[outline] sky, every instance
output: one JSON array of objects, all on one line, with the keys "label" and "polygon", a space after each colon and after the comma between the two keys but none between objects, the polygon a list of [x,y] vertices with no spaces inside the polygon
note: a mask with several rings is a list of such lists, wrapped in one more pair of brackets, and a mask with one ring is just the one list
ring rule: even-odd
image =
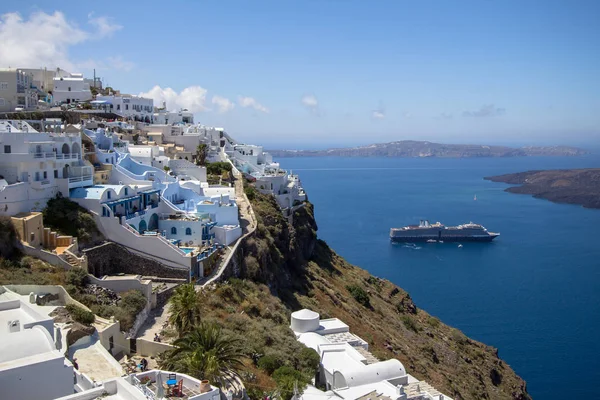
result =
[{"label": "sky", "polygon": [[264,144],[268,148],[320,148],[402,140],[427,140],[448,143],[530,144],[600,144],[600,0],[501,0],[432,0],[356,1],[312,0],[290,1],[126,1],[78,2],[57,0],[30,2],[3,0],[0,4],[0,67],[57,67],[91,76],[94,68],[105,84],[126,93],[154,97],[156,106],[166,100],[168,109],[187,108],[195,113],[197,123],[223,127],[240,141]]}]

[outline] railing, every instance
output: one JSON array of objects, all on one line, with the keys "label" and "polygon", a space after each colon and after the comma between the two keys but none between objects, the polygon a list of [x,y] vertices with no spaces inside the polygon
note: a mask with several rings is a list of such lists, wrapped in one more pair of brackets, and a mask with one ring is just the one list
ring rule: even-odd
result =
[{"label": "railing", "polygon": [[81,182],[86,181],[92,180],[92,175],[83,175],[85,176],[74,177],[70,177],[69,179],[69,183]]},{"label": "railing", "polygon": [[34,157],[34,158],[38,159],[43,158],[53,158],[55,157],[55,153],[53,152],[42,152],[38,153],[32,153]]},{"label": "railing", "polygon": [[78,159],[80,158],[80,154],[78,153],[66,154],[62,154],[56,153],[56,159]]},{"label": "railing", "polygon": [[141,381],[135,376],[132,377],[132,378],[134,386],[138,388],[144,395],[148,399],[155,400],[156,396],[154,392],[149,388],[145,385],[141,384]]}]

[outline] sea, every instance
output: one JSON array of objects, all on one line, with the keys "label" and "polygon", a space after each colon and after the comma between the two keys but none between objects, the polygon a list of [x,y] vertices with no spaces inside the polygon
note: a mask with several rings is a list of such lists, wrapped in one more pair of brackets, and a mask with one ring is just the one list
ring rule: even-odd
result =
[{"label": "sea", "polygon": [[[319,236],[348,261],[379,277],[388,279],[408,291],[418,306],[472,338],[498,348],[500,356],[527,382],[528,390],[534,399],[580,398],[599,398],[600,366],[600,210],[562,204],[504,191],[510,185],[486,181],[483,177],[530,170],[600,167],[600,155],[577,157],[470,158],[464,159],[420,158],[280,158],[282,167],[299,174],[310,201],[314,203]],[[474,222],[501,234],[493,243],[454,243],[392,244],[389,239],[389,228],[415,224],[424,219],[449,225]]]}]

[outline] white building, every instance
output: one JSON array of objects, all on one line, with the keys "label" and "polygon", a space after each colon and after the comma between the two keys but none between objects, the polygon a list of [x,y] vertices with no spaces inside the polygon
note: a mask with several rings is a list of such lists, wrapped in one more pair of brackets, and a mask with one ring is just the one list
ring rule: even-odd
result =
[{"label": "white building", "polygon": [[[220,400],[220,390],[216,387],[209,384],[208,381],[202,381],[185,374],[171,372],[158,370],[152,370],[144,372],[130,375],[124,378],[118,378],[106,381],[101,386],[60,398],[56,400],[93,400],[101,398],[105,398],[113,400],[142,400],[153,399],[160,400],[181,397],[190,400]],[[168,396],[168,390],[163,387],[171,379],[177,382],[172,387],[172,391],[182,392],[180,396],[179,394]]]},{"label": "white building", "polygon": [[106,102],[109,110],[118,114],[140,121],[150,123],[153,119],[154,104],[153,99],[125,94],[120,95],[96,96],[96,102]]},{"label": "white building", "polygon": [[90,90],[90,86],[88,82],[86,82],[82,74],[78,73],[73,73],[68,76],[58,76],[53,79],[53,89],[52,93],[53,97],[53,104],[74,103],[88,101],[92,99],[92,94]]},{"label": "white building", "polygon": [[38,92],[33,86],[33,74],[27,72],[21,69],[13,68],[0,69],[0,112],[9,112],[14,111],[19,108],[26,110],[36,109],[38,98]]},{"label": "white building", "polygon": [[407,373],[402,363],[395,359],[379,361],[368,350],[368,342],[349,332],[349,327],[337,318],[320,319],[319,314],[310,310],[304,309],[291,314],[291,328],[299,341],[319,354],[321,361],[318,382],[326,386],[325,392],[310,386],[304,391],[301,400],[320,400],[324,398],[349,400],[373,398],[388,400],[451,400],[451,398],[440,393],[425,382],[421,382]]},{"label": "white building", "polygon": [[82,160],[82,149],[81,134],[53,133],[46,133],[38,132],[25,122],[4,120],[0,122],[0,215],[14,215],[18,213],[43,208],[48,200],[60,192],[67,197],[69,189],[93,184],[93,168]]},{"label": "white building", "polygon": [[36,400],[53,399],[73,393],[74,389],[74,373],[73,366],[55,346],[54,328],[52,319],[35,311],[32,307],[18,299],[0,301],[0,398],[5,399]]}]

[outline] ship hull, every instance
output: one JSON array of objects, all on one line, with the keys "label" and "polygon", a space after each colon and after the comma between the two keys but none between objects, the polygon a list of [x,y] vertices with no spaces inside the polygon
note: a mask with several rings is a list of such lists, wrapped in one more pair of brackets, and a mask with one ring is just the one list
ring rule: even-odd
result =
[{"label": "ship hull", "polygon": [[420,243],[430,241],[450,243],[461,242],[490,242],[498,236],[496,235],[490,235],[488,236],[451,236],[447,237],[429,236],[399,237],[395,237],[391,236],[390,238],[392,242],[405,243]]}]

